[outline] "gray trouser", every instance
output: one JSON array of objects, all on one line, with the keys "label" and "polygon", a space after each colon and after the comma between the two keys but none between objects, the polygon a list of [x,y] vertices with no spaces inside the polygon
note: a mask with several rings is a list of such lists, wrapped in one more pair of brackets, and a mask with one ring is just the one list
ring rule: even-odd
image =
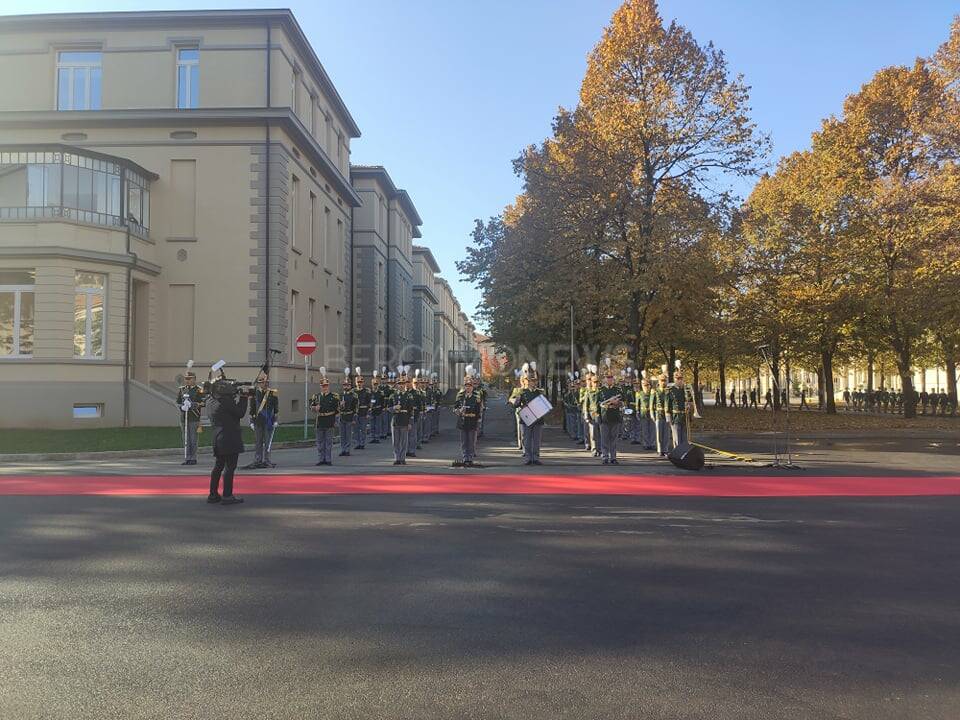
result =
[{"label": "gray trouser", "polygon": [[674,448],[687,442],[687,428],[685,416],[680,416],[679,420],[675,415],[670,424]]},{"label": "gray trouser", "polygon": [[519,413],[515,413],[515,417],[517,430],[517,448],[523,450],[524,446],[524,439],[525,435],[523,431],[523,424],[520,418]]},{"label": "gray trouser", "polygon": [[588,417],[584,416],[581,416],[581,435],[584,445],[584,449],[589,450],[593,449],[592,424]]},{"label": "gray trouser", "polygon": [[601,443],[602,452],[604,460],[617,460],[617,444],[621,427],[621,423],[604,423],[600,423]]},{"label": "gray trouser", "polygon": [[356,447],[361,448],[365,447],[369,422],[369,416],[360,416],[358,415],[355,422],[354,443]]},{"label": "gray trouser", "polygon": [[377,415],[371,415],[370,428],[370,432],[371,440],[379,440],[382,434],[381,430],[384,418],[384,413],[382,412]]},{"label": "gray trouser", "polygon": [[538,461],[540,456],[540,447],[543,424],[538,422],[531,426],[521,423],[521,430],[523,438],[523,456],[526,462]]},{"label": "gray trouser", "polygon": [[639,439],[643,445],[645,449],[652,449],[656,447],[656,441],[655,437],[656,431],[656,426],[654,420],[645,414],[640,420],[640,435]]},{"label": "gray trouser", "polygon": [[341,452],[349,452],[352,447],[352,441],[354,421],[348,421],[340,420],[340,440]]},{"label": "gray trouser", "polygon": [[468,429],[460,429],[461,458],[463,462],[472,462],[476,455],[477,428],[472,428]]},{"label": "gray trouser", "polygon": [[657,451],[662,455],[668,453],[671,448],[671,437],[670,426],[665,417],[661,416],[657,416],[656,421],[656,439]]},{"label": "gray trouser", "polygon": [[602,454],[603,450],[603,440],[600,427],[601,425],[599,418],[591,419],[591,424],[594,442],[594,449]]},{"label": "gray trouser", "polygon": [[[198,450],[198,430],[200,423],[199,419],[188,418],[185,436],[185,460],[190,461],[196,461]],[[181,412],[181,429],[183,426],[183,415]]]},{"label": "gray trouser", "polygon": [[273,428],[267,429],[266,421],[258,419],[254,422],[255,442],[255,461],[258,463],[270,463],[270,447],[272,440],[273,432]]},{"label": "gray trouser", "polygon": [[392,434],[393,448],[395,461],[405,461],[407,453],[410,426],[399,426],[395,424],[392,427]]},{"label": "gray trouser", "polygon": [[322,428],[316,427],[316,445],[318,456],[318,461],[323,462],[332,462],[332,458],[333,436],[334,432],[333,428]]}]

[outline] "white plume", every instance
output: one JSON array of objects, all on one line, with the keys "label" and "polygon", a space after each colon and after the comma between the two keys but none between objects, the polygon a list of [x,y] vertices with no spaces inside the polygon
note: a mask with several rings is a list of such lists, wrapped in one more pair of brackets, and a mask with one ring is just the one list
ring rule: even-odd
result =
[{"label": "white plume", "polygon": [[681,367],[681,361],[680,359],[676,359],[675,362],[675,367],[676,369],[680,369]]},{"label": "white plume", "polygon": [[355,369],[355,374],[359,376],[360,375],[362,374],[360,366],[356,366]]},{"label": "white plume", "polygon": [[640,373],[642,378],[646,379],[646,370],[641,370]]},{"label": "white plume", "polygon": [[668,371],[668,366],[667,364],[663,364],[661,367],[661,370],[663,374],[666,374]]},{"label": "white plume", "polygon": [[610,368],[611,364],[611,360],[609,356],[608,355],[605,359],[605,364],[607,368]]},{"label": "white plume", "polygon": [[521,369],[523,373],[525,373],[529,372],[530,367],[530,363],[524,363]]},{"label": "white plume", "polygon": [[323,365],[319,368],[319,372],[321,376],[325,376],[326,374],[326,369]]},{"label": "white plume", "polygon": [[574,376],[577,380],[580,376],[580,375],[579,371],[575,371],[574,374]]},{"label": "white plume", "polygon": [[415,371],[415,375],[416,377],[420,377],[421,373],[421,369],[419,368],[418,367]]},{"label": "white plume", "polygon": [[519,377],[521,372],[520,369],[515,368],[514,371],[514,373],[515,377]]},{"label": "white plume", "polygon": [[465,369],[465,374],[468,375],[472,375],[473,371],[473,366],[472,364],[468,364]]},{"label": "white plume", "polygon": [[372,375],[374,378],[378,377],[378,372],[377,370],[373,370]]},{"label": "white plume", "polygon": [[191,369],[194,365],[194,360],[191,359],[187,361],[186,366],[187,369]]},{"label": "white plume", "polygon": [[530,364],[530,369],[535,372],[536,372],[537,368],[537,364],[536,361],[531,361]]},{"label": "white plume", "polygon": [[350,373],[350,368],[348,367],[347,366],[344,370],[344,375],[345,377],[349,377]]},{"label": "white plume", "polygon": [[398,376],[403,373],[403,366],[401,365],[402,366],[398,366],[395,373],[395,376]]},{"label": "white plume", "polygon": [[383,366],[381,372],[385,374],[386,372],[387,374],[387,367],[385,366]]}]

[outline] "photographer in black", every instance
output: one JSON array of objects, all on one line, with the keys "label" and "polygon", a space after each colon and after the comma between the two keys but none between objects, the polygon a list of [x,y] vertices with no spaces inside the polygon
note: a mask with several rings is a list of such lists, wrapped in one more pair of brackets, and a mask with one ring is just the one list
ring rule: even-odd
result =
[{"label": "photographer in black", "polygon": [[[220,363],[214,366],[214,373],[219,372],[219,377],[210,383],[210,392],[207,406],[213,429],[213,451],[215,458],[215,464],[211,473],[208,503],[220,503],[224,505],[242,503],[243,499],[233,494],[233,480],[240,453],[244,451],[240,423],[247,411],[247,399],[236,383],[224,377]],[[221,474],[223,479],[223,495],[219,493]]]}]

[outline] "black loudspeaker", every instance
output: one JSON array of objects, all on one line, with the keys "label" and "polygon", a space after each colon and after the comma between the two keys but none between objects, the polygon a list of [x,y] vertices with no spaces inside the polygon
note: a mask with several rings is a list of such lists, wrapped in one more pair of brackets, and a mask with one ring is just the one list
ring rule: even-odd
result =
[{"label": "black loudspeaker", "polygon": [[676,467],[687,470],[699,471],[704,467],[705,461],[704,454],[701,448],[687,443],[683,443],[674,448],[668,455],[669,459]]}]

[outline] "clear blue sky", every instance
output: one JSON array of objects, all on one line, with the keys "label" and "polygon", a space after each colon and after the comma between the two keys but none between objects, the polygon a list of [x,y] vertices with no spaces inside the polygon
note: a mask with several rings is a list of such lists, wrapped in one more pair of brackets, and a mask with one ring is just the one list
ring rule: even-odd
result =
[{"label": "clear blue sky", "polygon": [[[480,297],[472,287],[458,282],[454,262],[462,256],[475,218],[496,214],[515,197],[520,187],[509,164],[525,145],[543,140],[558,105],[574,106],[587,57],[620,1],[616,0],[400,0],[253,2],[157,0],[148,4],[105,0],[3,0],[1,13],[290,6],[362,130],[362,137],[353,144],[353,162],[385,165],[398,185],[408,190],[424,220],[422,242],[431,248],[469,315]],[[661,14],[686,26],[701,43],[710,40],[726,52],[732,71],[743,73],[751,87],[755,121],[774,138],[775,158],[808,145],[809,135],[825,116],[838,112],[845,96],[859,88],[881,66],[911,63],[916,56],[930,54],[946,38],[952,16],[960,11],[959,0],[787,0],[660,0]]]}]

